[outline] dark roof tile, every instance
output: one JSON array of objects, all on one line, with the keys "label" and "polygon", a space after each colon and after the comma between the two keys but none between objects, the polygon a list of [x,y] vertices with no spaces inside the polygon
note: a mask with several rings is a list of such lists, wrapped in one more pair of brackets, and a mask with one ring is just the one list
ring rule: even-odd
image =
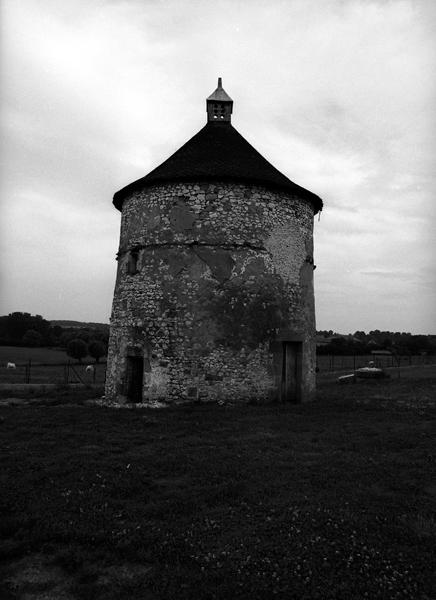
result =
[{"label": "dark roof tile", "polygon": [[216,123],[210,122],[164,162],[144,177],[126,186],[115,194],[113,203],[120,211],[125,197],[132,192],[147,186],[168,182],[227,181],[256,184],[283,190],[296,195],[311,202],[313,206],[315,215],[322,208],[323,204],[321,199],[316,195],[292,182],[272,165],[229,123]]}]

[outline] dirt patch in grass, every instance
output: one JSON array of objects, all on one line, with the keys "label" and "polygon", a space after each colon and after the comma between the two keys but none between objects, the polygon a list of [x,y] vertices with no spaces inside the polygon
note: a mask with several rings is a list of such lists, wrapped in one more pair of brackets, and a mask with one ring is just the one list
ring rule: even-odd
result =
[{"label": "dirt patch in grass", "polygon": [[429,376],[417,380],[404,378],[346,386],[326,382],[320,386],[318,401],[308,405],[233,406],[197,405],[160,410],[116,410],[93,406],[10,406],[1,408],[0,533],[0,594],[1,598],[88,600],[143,599],[315,599],[431,599],[434,590],[435,494],[433,481],[436,414],[436,379]]}]

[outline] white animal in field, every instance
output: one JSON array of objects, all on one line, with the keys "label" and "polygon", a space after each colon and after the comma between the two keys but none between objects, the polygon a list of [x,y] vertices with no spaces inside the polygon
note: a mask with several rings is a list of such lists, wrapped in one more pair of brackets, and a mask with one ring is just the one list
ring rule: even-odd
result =
[{"label": "white animal in field", "polygon": [[86,372],[89,373],[93,373],[94,371],[94,366],[92,365],[87,365],[85,369]]},{"label": "white animal in field", "polygon": [[16,364],[11,362],[7,362],[7,369],[16,369]]}]

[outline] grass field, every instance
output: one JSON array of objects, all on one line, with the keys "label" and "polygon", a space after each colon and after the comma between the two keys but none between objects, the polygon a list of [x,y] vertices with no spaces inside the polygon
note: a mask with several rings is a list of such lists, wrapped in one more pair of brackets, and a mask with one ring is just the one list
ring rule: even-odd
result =
[{"label": "grass field", "polygon": [[[85,368],[87,364],[92,364],[95,368],[95,383],[103,384],[105,379],[106,364],[104,359],[97,365],[92,357],[83,358],[83,364],[79,364],[76,360],[71,359],[64,350],[48,348],[33,348],[6,346],[0,346],[0,383],[53,383],[62,384],[67,382],[72,383],[94,383],[94,374],[86,373]],[[16,369],[6,369],[7,362],[12,362],[16,365]],[[65,365],[70,363],[71,367],[66,372]]]},{"label": "grass field", "polygon": [[16,364],[26,363],[30,360],[33,362],[48,364],[56,364],[68,362],[68,360],[72,360],[66,353],[64,350],[41,347],[41,348],[13,347],[15,346],[0,346],[0,366],[4,367],[8,362],[12,362]]},{"label": "grass field", "polygon": [[50,600],[139,600],[328,599],[332,600],[391,599],[433,600],[435,596],[435,483],[436,378],[425,368],[411,376],[342,386],[328,380],[320,384],[318,401],[307,405],[232,406],[194,405],[156,411],[100,408],[83,404],[83,395],[60,398],[58,406],[1,407],[0,534],[1,599]]}]

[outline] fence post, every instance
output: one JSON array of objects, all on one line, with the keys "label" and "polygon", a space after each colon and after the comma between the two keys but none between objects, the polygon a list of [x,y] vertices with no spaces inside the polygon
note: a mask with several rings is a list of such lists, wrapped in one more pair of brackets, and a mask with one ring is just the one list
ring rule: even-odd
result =
[{"label": "fence post", "polygon": [[28,363],[25,366],[25,378],[24,380],[26,384],[30,383],[31,362],[31,359],[28,359]]}]

